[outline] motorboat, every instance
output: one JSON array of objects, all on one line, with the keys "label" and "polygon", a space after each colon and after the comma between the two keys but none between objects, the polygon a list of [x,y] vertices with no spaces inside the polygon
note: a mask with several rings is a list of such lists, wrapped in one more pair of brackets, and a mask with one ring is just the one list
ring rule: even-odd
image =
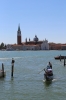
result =
[{"label": "motorboat", "polygon": [[44,72],[44,77],[46,81],[52,81],[53,79],[53,72],[51,68],[47,68],[49,69],[44,69],[45,73]]},{"label": "motorboat", "polygon": [[66,56],[58,56],[54,57],[56,60],[58,60],[66,58]]}]

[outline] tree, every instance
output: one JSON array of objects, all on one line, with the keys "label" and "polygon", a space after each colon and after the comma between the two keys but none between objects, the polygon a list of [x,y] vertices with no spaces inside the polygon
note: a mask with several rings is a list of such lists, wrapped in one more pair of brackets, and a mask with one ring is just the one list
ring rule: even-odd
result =
[{"label": "tree", "polygon": [[7,46],[6,47],[6,43],[4,46],[5,50]]},{"label": "tree", "polygon": [[4,46],[4,43],[2,41],[1,46],[1,50]]}]

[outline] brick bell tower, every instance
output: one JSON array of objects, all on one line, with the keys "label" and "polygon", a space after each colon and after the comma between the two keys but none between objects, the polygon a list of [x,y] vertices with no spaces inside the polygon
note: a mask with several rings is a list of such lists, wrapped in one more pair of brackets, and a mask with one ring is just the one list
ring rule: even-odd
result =
[{"label": "brick bell tower", "polygon": [[20,45],[21,45],[21,34],[20,25],[18,26],[17,37],[17,44]]}]

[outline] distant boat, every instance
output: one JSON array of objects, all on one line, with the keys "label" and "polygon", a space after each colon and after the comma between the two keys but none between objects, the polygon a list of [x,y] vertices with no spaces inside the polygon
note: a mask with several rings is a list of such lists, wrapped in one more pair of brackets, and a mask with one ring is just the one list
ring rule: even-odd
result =
[{"label": "distant boat", "polygon": [[[3,76],[3,71],[1,69],[0,71],[0,78],[4,77]],[[4,76],[6,76],[6,72],[4,71]]]},{"label": "distant boat", "polygon": [[58,56],[54,57],[56,60],[58,60],[66,58],[66,56]]}]

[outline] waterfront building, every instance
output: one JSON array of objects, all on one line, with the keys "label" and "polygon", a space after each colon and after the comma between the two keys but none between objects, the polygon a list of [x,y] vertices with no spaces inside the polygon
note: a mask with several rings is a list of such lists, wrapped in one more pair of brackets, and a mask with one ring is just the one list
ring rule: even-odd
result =
[{"label": "waterfront building", "polygon": [[49,43],[49,50],[61,50],[61,44],[59,42],[58,44],[54,43]]},{"label": "waterfront building", "polygon": [[66,44],[62,45],[61,46],[61,50],[66,50]]},{"label": "waterfront building", "polygon": [[7,51],[13,51],[15,49],[13,48],[12,47],[9,43],[6,48]]},{"label": "waterfront building", "polygon": [[40,49],[39,45],[25,45],[24,43],[23,48],[23,50],[40,50]]},{"label": "waterfront building", "polygon": [[49,45],[48,40],[44,39],[46,40],[42,42],[44,43],[41,44],[41,50],[49,50]]},{"label": "waterfront building", "polygon": [[7,50],[49,50],[49,45],[48,40],[45,39],[44,41],[39,41],[39,38],[38,38],[36,34],[35,37],[34,37],[32,42],[29,37],[29,41],[27,41],[27,37],[25,42],[22,42],[22,37],[21,32],[20,25],[18,26],[17,37],[17,44],[9,45],[7,45]]}]

